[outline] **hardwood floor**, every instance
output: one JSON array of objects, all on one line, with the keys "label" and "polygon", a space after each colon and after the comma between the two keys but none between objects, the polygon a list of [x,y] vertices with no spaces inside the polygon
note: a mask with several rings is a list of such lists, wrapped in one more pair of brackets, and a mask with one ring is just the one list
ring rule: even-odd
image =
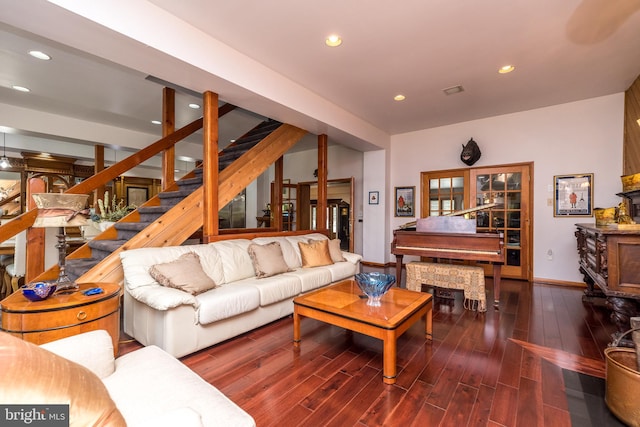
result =
[{"label": "hardwood floor", "polygon": [[[500,310],[489,307],[485,314],[463,310],[461,293],[453,300],[435,299],[433,318],[434,341],[425,341],[422,321],[415,325],[398,340],[398,380],[393,386],[382,383],[382,341],[302,318],[302,340],[300,349],[295,349],[292,342],[293,320],[288,317],[231,340],[183,358],[183,362],[252,415],[258,426],[423,426],[571,426],[563,380],[562,368],[604,377],[604,350],[615,328],[609,321],[608,312],[600,305],[584,304],[581,299],[582,289],[530,284],[526,282],[502,280]],[[136,347],[136,342],[120,346],[123,353]],[[492,301],[492,282],[487,279],[488,301]]]}]

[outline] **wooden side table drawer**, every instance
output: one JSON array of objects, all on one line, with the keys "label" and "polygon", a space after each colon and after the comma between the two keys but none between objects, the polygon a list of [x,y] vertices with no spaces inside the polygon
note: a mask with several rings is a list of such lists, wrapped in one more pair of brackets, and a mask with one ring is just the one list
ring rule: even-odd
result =
[{"label": "wooden side table drawer", "polygon": [[52,329],[77,325],[93,321],[104,316],[115,312],[119,310],[119,298],[116,296],[112,296],[104,301],[55,310],[55,309],[44,312],[33,312],[18,314],[11,317],[11,321],[5,326],[3,321],[3,328],[11,330],[20,330],[24,332],[38,331],[44,329]]},{"label": "wooden side table drawer", "polygon": [[[1,330],[36,344],[41,344],[69,336],[98,329],[106,329],[112,337],[115,352],[117,353],[120,331],[120,285],[112,283],[81,283],[79,292],[56,294],[43,301],[33,302],[28,301],[19,290],[0,302],[2,319]],[[81,292],[92,287],[99,287],[103,289],[103,293],[91,296],[86,296]]]}]

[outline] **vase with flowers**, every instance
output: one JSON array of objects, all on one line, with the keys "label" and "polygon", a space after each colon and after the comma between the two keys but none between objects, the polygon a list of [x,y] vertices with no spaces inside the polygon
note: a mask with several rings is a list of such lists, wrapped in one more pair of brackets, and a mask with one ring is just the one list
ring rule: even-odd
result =
[{"label": "vase with flowers", "polygon": [[95,223],[100,230],[103,231],[108,228],[121,219],[133,210],[137,208],[135,205],[126,205],[123,199],[118,200],[115,194],[110,200],[108,190],[104,195],[104,199],[98,199],[98,206],[99,212],[93,212],[90,219]]}]

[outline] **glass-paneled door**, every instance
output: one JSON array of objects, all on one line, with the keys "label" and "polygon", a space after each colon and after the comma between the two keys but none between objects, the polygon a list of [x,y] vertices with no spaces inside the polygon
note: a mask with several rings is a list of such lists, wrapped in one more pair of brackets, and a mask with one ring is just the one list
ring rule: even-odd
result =
[{"label": "glass-paneled door", "polygon": [[421,198],[421,217],[434,216],[443,216],[467,208],[468,198],[468,185],[464,185],[468,178],[468,170],[447,170],[449,171],[431,172],[421,174],[421,181],[422,187]]},{"label": "glass-paneled door", "polygon": [[524,165],[470,169],[470,208],[495,203],[496,206],[476,212],[477,232],[495,230],[504,233],[504,238],[506,253],[505,264],[502,268],[502,277],[530,280],[530,208],[529,204],[530,194],[530,165]]}]

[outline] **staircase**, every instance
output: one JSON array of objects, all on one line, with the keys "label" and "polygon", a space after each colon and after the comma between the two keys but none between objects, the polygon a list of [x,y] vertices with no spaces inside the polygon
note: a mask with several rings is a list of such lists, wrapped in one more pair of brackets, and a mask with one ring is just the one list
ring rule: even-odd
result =
[{"label": "staircase", "polygon": [[[67,258],[66,263],[66,272],[70,279],[75,281],[121,247],[127,242],[172,209],[176,205],[203,185],[202,169],[199,168],[193,171],[195,176],[177,181],[178,190],[159,193],[158,197],[160,201],[160,206],[144,206],[137,209],[139,216],[139,222],[118,222],[113,224],[118,236],[114,239],[100,240],[96,239],[89,241],[88,245],[91,250],[91,258]],[[282,123],[272,120],[268,120],[261,123],[219,153],[219,170],[222,171],[281,126]]]}]

